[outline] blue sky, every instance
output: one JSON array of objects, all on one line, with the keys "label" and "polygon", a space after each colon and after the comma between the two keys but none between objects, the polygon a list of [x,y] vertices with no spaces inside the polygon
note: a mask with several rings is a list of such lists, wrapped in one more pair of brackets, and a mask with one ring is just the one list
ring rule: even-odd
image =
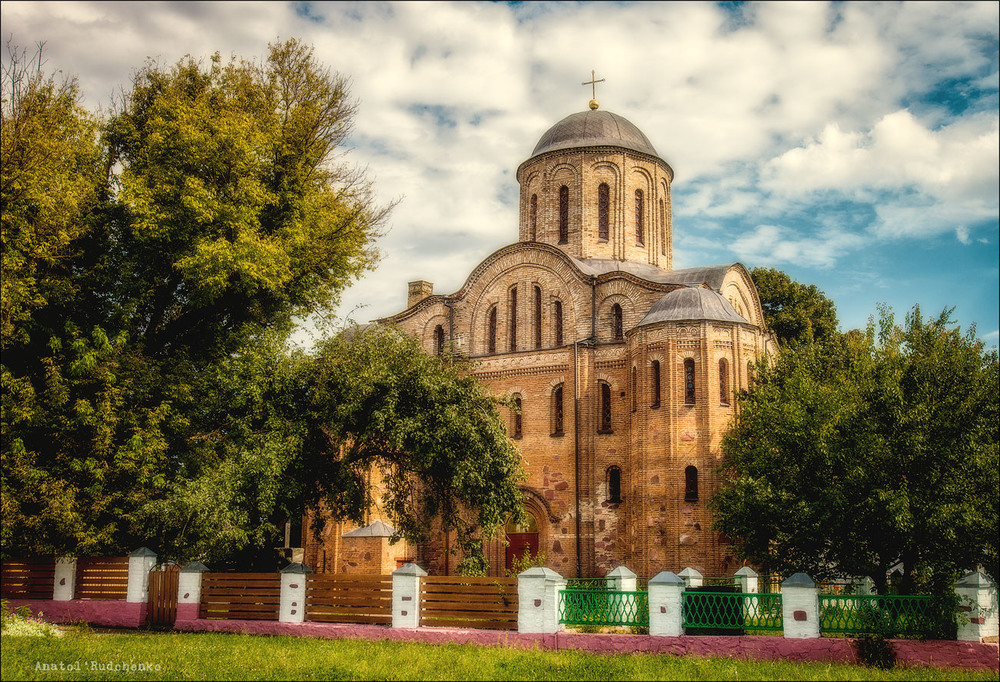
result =
[{"label": "blue sky", "polygon": [[843,329],[862,326],[882,301],[901,315],[918,303],[927,315],[951,305],[962,328],[976,322],[979,335],[993,346],[998,342],[998,159],[1000,155],[998,3],[834,3],[264,3],[2,2],[4,33],[23,48],[44,40],[48,66],[78,76],[89,107],[105,106],[148,56],[172,64],[185,54],[263,57],[268,42],[295,36],[313,44],[321,61],[351,78],[359,109],[347,159],[367,170],[382,201],[401,199],[390,219],[379,268],[345,293],[339,312],[362,322],[403,309],[408,280],[431,279],[438,293],[452,293],[486,255],[517,238],[517,191],[514,173],[545,130],[564,116],[586,108],[591,88],[580,85],[596,69],[602,106],[637,124],[676,173],[673,189],[675,268],[730,262],[780,268],[800,282],[815,284],[836,302]]}]

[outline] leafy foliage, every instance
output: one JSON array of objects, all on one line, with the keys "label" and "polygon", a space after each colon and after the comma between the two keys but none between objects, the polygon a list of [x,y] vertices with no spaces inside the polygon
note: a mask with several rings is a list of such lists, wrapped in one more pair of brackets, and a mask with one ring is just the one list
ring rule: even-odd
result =
[{"label": "leafy foliage", "polygon": [[775,333],[780,344],[785,345],[793,341],[825,341],[836,335],[838,322],[834,303],[829,299],[814,285],[806,285],[793,281],[785,272],[768,268],[753,268],[751,275],[760,297],[766,325]]},{"label": "leafy foliage", "polygon": [[887,590],[886,572],[901,562],[903,570],[902,592],[946,593],[958,572],[982,565],[993,580],[997,577],[998,483],[997,353],[986,349],[971,330],[964,334],[952,324],[947,310],[934,319],[924,319],[916,306],[900,327],[886,308],[864,333],[850,333],[824,344],[806,344],[782,350],[774,365],[760,364],[756,381],[741,398],[738,419],[723,439],[724,471],[730,482],[713,500],[718,530],[733,538],[740,556],[781,575],[803,570],[818,579],[869,575],[881,594]]}]

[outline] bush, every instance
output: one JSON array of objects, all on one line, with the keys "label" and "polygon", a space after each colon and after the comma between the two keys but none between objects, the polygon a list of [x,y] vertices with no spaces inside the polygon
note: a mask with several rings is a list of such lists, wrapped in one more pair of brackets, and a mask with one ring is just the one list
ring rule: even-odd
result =
[{"label": "bush", "polygon": [[0,604],[0,630],[4,636],[22,637],[26,636],[41,637],[55,637],[62,636],[62,631],[53,625],[41,620],[42,613],[33,616],[28,606],[22,606],[13,611],[5,599]]}]

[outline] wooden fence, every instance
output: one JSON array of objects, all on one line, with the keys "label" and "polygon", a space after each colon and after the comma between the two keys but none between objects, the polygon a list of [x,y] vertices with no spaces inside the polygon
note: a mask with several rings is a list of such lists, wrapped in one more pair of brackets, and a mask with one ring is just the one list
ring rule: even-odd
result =
[{"label": "wooden fence", "polygon": [[163,565],[150,571],[148,587],[148,620],[151,625],[172,625],[176,619],[178,598],[179,566],[173,565]]},{"label": "wooden fence", "polygon": [[516,578],[496,578],[449,576],[427,576],[422,578],[420,583],[421,617],[420,626],[454,627],[503,630],[517,630],[518,589]]},{"label": "wooden fence", "polygon": [[37,559],[11,559],[3,561],[0,573],[0,593],[4,598],[25,599],[52,599],[53,594],[55,571],[55,558],[39,558]]},{"label": "wooden fence", "polygon": [[311,574],[303,577],[306,581],[306,604],[305,621],[376,624],[392,624],[392,575],[355,575]]},{"label": "wooden fence", "polygon": [[127,597],[129,557],[124,557],[81,558],[77,560],[76,570],[75,599],[111,600],[123,600]]},{"label": "wooden fence", "polygon": [[202,580],[199,619],[238,619],[277,620],[279,615],[280,585],[280,573],[207,573],[202,574]]}]

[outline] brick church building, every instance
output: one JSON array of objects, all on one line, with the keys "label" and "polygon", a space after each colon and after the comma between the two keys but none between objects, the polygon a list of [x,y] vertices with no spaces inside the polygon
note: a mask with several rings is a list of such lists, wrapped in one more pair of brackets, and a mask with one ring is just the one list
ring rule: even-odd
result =
[{"label": "brick church building", "polygon": [[[528,476],[522,487],[530,521],[486,542],[491,575],[502,575],[514,552],[543,553],[548,567],[567,577],[598,577],[623,564],[643,577],[691,566],[708,575],[730,574],[737,566],[724,538],[711,530],[712,518],[706,504],[719,485],[716,474],[721,436],[735,412],[734,394],[747,383],[753,360],[775,349],[774,336],[766,329],[757,292],[747,269],[740,263],[674,270],[672,266],[671,168],[635,124],[590,102],[590,109],[564,118],[543,134],[528,159],[517,168],[520,199],[518,240],[485,257],[454,294],[435,294],[429,281],[410,282],[406,310],[383,320],[421,338],[428,352],[454,352],[475,360],[475,373],[495,394],[512,396],[522,411],[509,414],[509,432],[521,453]],[[458,560],[447,552],[447,537],[420,547],[386,544],[389,528],[379,522],[353,531],[336,524],[320,544],[307,541],[304,560],[322,571],[392,571],[397,561],[414,560],[432,574],[451,573]]]}]

